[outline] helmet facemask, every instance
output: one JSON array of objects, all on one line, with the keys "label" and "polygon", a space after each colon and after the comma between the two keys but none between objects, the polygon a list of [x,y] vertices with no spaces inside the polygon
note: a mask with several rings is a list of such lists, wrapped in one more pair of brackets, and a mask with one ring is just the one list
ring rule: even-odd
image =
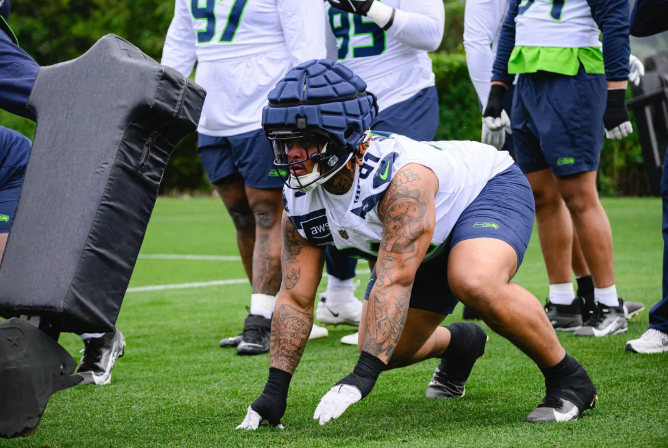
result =
[{"label": "helmet facemask", "polygon": [[[329,180],[352,158],[353,154],[346,151],[338,151],[333,142],[323,133],[316,130],[278,130],[274,131],[267,131],[267,137],[271,143],[274,154],[274,165],[280,177],[288,188],[306,192],[311,191]],[[295,145],[300,146],[306,157],[299,160],[290,160],[290,153]],[[313,162],[312,172],[298,174],[296,170],[307,170],[307,162]]]}]

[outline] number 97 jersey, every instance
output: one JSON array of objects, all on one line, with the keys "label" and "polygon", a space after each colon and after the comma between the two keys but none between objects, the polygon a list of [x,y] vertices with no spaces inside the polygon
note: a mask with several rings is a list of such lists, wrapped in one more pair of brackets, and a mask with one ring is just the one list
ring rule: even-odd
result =
[{"label": "number 97 jersey", "polygon": [[[326,18],[328,23],[327,38],[328,57],[342,62],[367,83],[367,90],[376,96],[381,110],[412,97],[422,90],[435,85],[435,80],[430,59],[426,51],[411,47],[393,38],[370,19],[356,14],[345,12],[333,7],[325,0]],[[382,0],[383,3],[400,11],[402,0]]]}]

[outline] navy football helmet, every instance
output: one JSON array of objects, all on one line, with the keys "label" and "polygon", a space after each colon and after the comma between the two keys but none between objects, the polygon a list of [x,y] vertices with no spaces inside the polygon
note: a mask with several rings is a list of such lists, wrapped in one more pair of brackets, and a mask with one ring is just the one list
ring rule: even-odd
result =
[{"label": "navy football helmet", "polygon": [[[366,83],[345,66],[328,59],[308,61],[292,69],[268,95],[269,103],[263,110],[262,125],[273,149],[275,169],[289,188],[308,192],[328,180],[358,153],[362,136],[369,128],[378,111],[375,97],[366,90]],[[286,153],[294,139],[303,139],[303,148],[317,146],[318,151],[302,160],[290,162]],[[309,160],[314,161],[313,172],[296,177],[294,167]]]}]

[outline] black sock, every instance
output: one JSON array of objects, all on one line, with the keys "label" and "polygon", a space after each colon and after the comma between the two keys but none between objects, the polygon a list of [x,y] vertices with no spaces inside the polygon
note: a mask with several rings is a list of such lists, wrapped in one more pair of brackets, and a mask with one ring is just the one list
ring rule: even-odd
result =
[{"label": "black sock", "polygon": [[576,278],[577,286],[577,292],[580,297],[589,296],[594,294],[594,288],[593,277],[590,275]]},{"label": "black sock", "polygon": [[445,327],[450,331],[451,335],[450,343],[441,356],[441,362],[438,367],[442,372],[446,372],[450,376],[459,381],[466,381],[468,378],[477,359],[484,354],[485,343],[487,336],[483,329],[474,323],[466,322],[457,322]]},{"label": "black sock", "polygon": [[550,383],[567,377],[577,371],[581,366],[577,360],[569,355],[567,353],[562,360],[556,365],[552,367],[540,369],[544,376],[545,376],[546,386]]}]

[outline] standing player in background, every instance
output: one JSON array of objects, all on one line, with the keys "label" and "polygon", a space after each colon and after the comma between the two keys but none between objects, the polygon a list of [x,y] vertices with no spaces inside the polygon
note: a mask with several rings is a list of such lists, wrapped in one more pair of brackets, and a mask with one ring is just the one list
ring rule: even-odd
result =
[{"label": "standing player in background", "polygon": [[[549,277],[551,294],[546,309],[553,326],[563,329],[576,329],[575,336],[606,336],[627,331],[625,309],[617,294],[614,277],[611,228],[596,189],[596,177],[604,133],[610,138],[622,138],[633,132],[624,100],[629,72],[628,3],[624,0],[582,0],[545,2],[532,0],[512,0],[502,28],[488,101],[483,115],[487,126],[494,131],[511,124],[502,112],[504,97],[516,74],[519,74],[514,95],[512,118],[513,142],[517,161],[531,183],[535,198],[539,236]],[[594,279],[596,308],[591,317],[583,325],[579,304],[573,295],[570,268],[572,258],[573,230],[571,219],[579,236],[586,261]],[[599,40],[601,32],[603,36],[602,52]]]},{"label": "standing player in background", "polygon": [[[0,66],[0,108],[22,117],[35,121],[34,113],[26,106],[40,67],[29,55],[18,46],[17,38],[9,26],[10,0],[0,0]],[[0,126],[0,261],[3,254],[15,212],[32,144],[29,139],[17,132]],[[77,371],[84,379],[83,384],[108,384],[111,380],[111,373],[116,361],[124,353],[125,339],[116,328],[114,332],[78,335],[84,340],[84,353]]]},{"label": "standing player in background", "polygon": [[[485,109],[490,91],[493,67],[501,29],[509,4],[508,0],[468,0],[465,5],[464,40],[468,70],[478,96],[481,110]],[[575,311],[564,324],[562,319],[554,320],[553,324],[557,330],[577,330],[595,309],[594,284],[583,254],[576,231],[573,231],[572,268],[576,278],[578,288],[576,294],[573,290],[571,282],[560,285],[550,285],[549,300],[551,304],[565,304],[572,307]],[[491,130],[483,119],[482,126],[482,142],[494,146],[498,149],[507,151],[515,158],[511,129],[505,126],[497,131]],[[504,97],[502,114],[511,115],[513,95],[515,85],[511,83]],[[464,318],[476,318],[474,310],[464,307]],[[643,308],[642,304],[629,304],[638,313]],[[581,318],[578,318],[578,305],[581,305]],[[638,60],[631,55],[632,60],[639,64]]]},{"label": "standing player in background", "polygon": [[[430,141],[434,139],[439,121],[438,97],[431,62],[427,52],[436,50],[441,42],[444,29],[444,9],[442,0],[386,0],[382,2],[373,0],[328,0],[326,7],[328,25],[327,42],[328,56],[350,68],[368,84],[368,91],[376,96],[380,112],[371,125],[372,130],[392,132],[420,141]],[[328,276],[327,292],[322,295],[315,315],[321,323],[359,325],[362,308],[362,304],[353,294],[354,288],[353,281],[357,260],[349,256],[348,252],[331,246],[326,250],[326,264]],[[357,345],[358,335],[354,334],[341,339],[344,344]],[[377,254],[367,253],[367,257],[373,260]]]},{"label": "standing player in background", "polygon": [[[252,355],[268,352],[272,313],[281,280],[280,252],[281,246],[282,182],[272,163],[272,151],[261,127],[261,112],[270,90],[291,68],[302,62],[325,55],[323,4],[319,1],[285,0],[176,0],[175,13],[165,41],[162,62],[189,77],[197,61],[196,82],[208,91],[199,125],[199,156],[209,179],[213,183],[232,219],[237,232],[237,242],[244,267],[252,286],[250,309],[242,334],[221,340],[221,347],[237,347],[237,354]],[[326,336],[326,329],[315,327],[313,336]]]},{"label": "standing player in background", "polygon": [[[662,212],[663,221],[662,226],[662,231],[664,243],[663,266],[663,289],[662,300],[655,304],[650,311],[649,320],[649,330],[643,334],[641,338],[629,341],[626,345],[626,350],[638,353],[659,353],[668,351],[668,148],[664,157],[663,171],[661,180]],[[633,36],[644,37],[668,31],[668,0],[636,0],[632,14],[630,31]]]}]

